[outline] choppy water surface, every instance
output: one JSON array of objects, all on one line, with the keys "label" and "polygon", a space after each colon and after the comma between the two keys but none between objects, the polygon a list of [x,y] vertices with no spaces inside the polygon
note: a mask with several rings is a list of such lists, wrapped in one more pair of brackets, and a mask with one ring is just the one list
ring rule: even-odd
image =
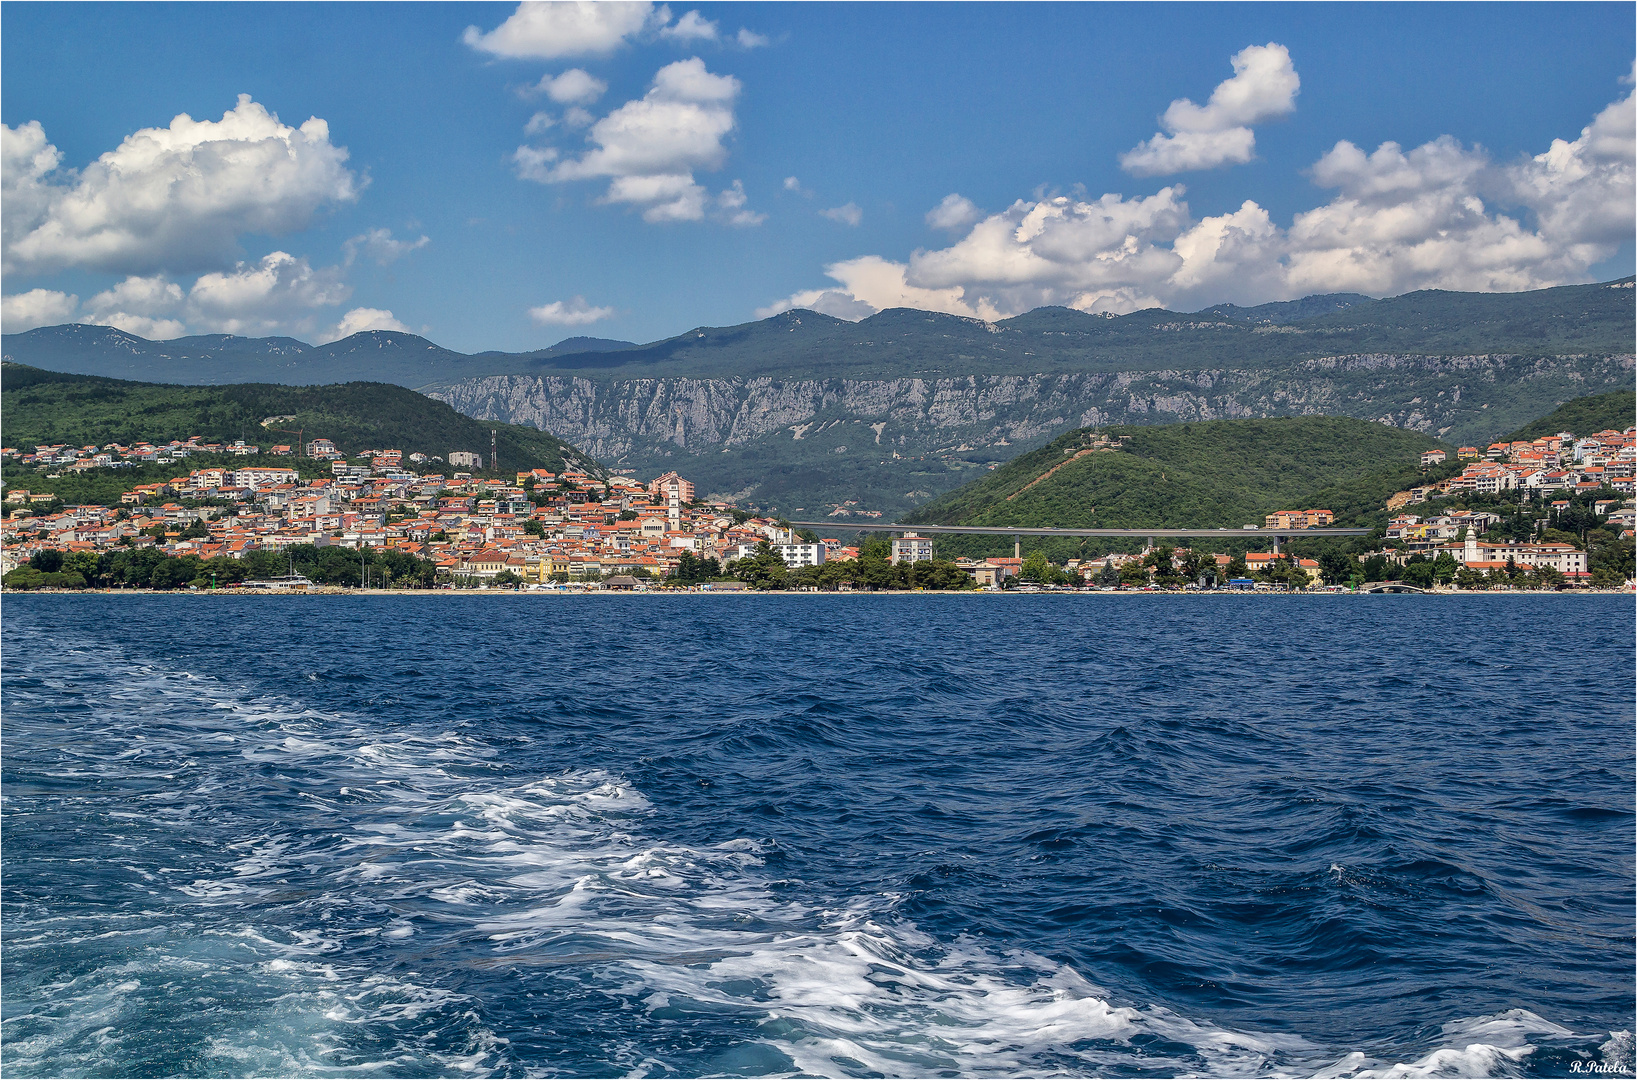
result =
[{"label": "choppy water surface", "polygon": [[8,1076],[433,1075],[1565,1075],[1588,1066],[1631,1072],[1633,1014],[1633,603],[1622,598],[601,597],[210,598],[9,596],[4,608],[3,1037],[0,1062]]}]

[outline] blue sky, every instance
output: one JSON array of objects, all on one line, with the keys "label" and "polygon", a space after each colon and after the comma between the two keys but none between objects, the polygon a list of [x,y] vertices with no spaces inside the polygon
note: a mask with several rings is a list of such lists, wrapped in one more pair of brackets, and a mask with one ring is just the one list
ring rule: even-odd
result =
[{"label": "blue sky", "polygon": [[643,341],[804,305],[851,319],[902,304],[996,319],[1051,302],[1097,311],[1252,303],[1336,290],[1385,295],[1428,287],[1500,291],[1621,276],[1633,272],[1633,8],[1630,4],[1276,5],[699,4],[689,5],[7,5],[1,10],[5,331],[68,321],[103,322],[156,338],[196,332],[287,333],[315,342],[367,327],[407,328],[460,351],[536,349],[576,333]]}]

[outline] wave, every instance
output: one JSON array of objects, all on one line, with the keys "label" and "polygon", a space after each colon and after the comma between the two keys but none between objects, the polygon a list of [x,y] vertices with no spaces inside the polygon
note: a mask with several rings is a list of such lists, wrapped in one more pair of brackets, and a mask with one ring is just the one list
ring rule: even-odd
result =
[{"label": "wave", "polygon": [[[622,776],[591,768],[530,771],[520,741],[320,709],[221,675],[159,670],[102,650],[63,660],[10,653],[8,641],[8,968],[0,1059],[12,1075],[162,1072],[182,1075],[695,1074],[866,1076],[1155,1075],[1385,1077],[1498,1075],[1585,1061],[1630,1070],[1631,1035],[1583,1036],[1521,1008],[1452,1022],[1409,1054],[1323,1045],[1291,1034],[1239,1031],[1153,1003],[1123,1000],[1071,964],[974,934],[940,938],[895,915],[895,894],[833,898],[807,882],[776,876],[777,844],[749,837],[706,846],[671,843],[653,837],[654,805]],[[72,820],[88,822],[85,841],[20,848],[18,830],[61,838]],[[1434,888],[1471,888],[1458,867],[1413,866]]]}]

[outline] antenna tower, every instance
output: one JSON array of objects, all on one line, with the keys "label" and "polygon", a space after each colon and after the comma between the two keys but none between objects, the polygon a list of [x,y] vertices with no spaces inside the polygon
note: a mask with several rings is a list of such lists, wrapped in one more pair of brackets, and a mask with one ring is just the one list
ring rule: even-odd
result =
[{"label": "antenna tower", "polygon": [[498,458],[496,446],[497,429],[491,429],[491,446],[490,467],[492,471],[499,471]]}]

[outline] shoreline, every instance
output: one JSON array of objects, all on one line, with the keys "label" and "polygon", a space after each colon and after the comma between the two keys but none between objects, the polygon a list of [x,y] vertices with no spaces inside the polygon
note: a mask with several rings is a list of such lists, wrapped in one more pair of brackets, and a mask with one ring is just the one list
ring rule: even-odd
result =
[{"label": "shoreline", "polygon": [[49,595],[233,597],[353,597],[540,598],[591,597],[770,597],[909,597],[913,596],[1010,597],[1032,596],[1123,598],[1150,597],[1186,598],[1190,597],[1284,599],[1299,597],[1422,596],[1445,597],[1486,596],[1637,596],[1634,589],[1498,590],[1441,590],[1415,593],[1259,592],[1244,590],[1152,591],[1132,590],[1108,592],[1093,589],[1044,592],[1020,592],[1013,590],[901,590],[822,592],[783,590],[585,590],[581,591],[481,589],[416,589],[396,590],[320,587],[306,590],[253,590],[61,589],[3,590],[0,596]]}]

